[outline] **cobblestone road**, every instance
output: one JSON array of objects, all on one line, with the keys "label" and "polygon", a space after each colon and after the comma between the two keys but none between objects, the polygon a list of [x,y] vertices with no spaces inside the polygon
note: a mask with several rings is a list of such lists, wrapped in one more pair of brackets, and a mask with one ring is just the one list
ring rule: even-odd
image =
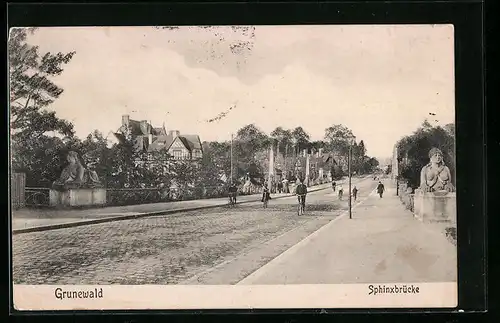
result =
[{"label": "cobblestone road", "polygon": [[[267,242],[290,231],[309,230],[319,228],[347,208],[347,202],[337,200],[329,190],[323,190],[308,195],[307,217],[296,217],[296,199],[292,197],[271,201],[269,208],[264,210],[260,203],[240,205],[230,209],[223,207],[215,209],[189,212],[166,216],[161,216],[55,230],[21,234],[13,236],[13,278],[15,284],[177,284],[214,267],[246,250],[264,247]],[[374,185],[369,179],[358,184],[361,199]],[[290,246],[299,241],[289,241]]]}]

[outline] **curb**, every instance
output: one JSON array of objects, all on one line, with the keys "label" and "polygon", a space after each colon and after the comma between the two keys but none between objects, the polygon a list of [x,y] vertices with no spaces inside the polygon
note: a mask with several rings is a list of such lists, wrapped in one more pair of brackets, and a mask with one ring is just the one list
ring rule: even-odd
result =
[{"label": "curb", "polygon": [[[108,217],[99,219],[87,220],[72,222],[48,225],[12,230],[12,235],[27,233],[47,231],[73,227],[119,221],[124,220],[128,220],[154,216],[158,216],[199,210],[217,208],[226,206],[225,202],[224,204],[209,205],[179,209],[149,212],[139,214],[120,216]],[[237,205],[257,202],[261,199],[256,199],[236,203]],[[274,197],[273,200],[295,196],[291,193],[290,195]],[[326,188],[311,189],[309,193],[327,189],[330,187],[324,187]]]}]

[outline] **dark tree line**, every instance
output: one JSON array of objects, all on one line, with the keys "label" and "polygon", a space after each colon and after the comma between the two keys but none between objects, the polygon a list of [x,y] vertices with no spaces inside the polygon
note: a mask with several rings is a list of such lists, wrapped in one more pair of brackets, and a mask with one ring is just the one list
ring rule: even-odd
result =
[{"label": "dark tree line", "polygon": [[439,126],[433,126],[426,120],[413,134],[402,138],[397,144],[399,176],[401,180],[407,181],[410,186],[416,189],[420,184],[420,172],[423,167],[430,162],[428,154],[431,148],[435,147],[440,149],[443,153],[443,158],[446,165],[450,169],[452,176],[452,182],[455,186],[455,128],[454,124],[449,124],[443,127]]}]

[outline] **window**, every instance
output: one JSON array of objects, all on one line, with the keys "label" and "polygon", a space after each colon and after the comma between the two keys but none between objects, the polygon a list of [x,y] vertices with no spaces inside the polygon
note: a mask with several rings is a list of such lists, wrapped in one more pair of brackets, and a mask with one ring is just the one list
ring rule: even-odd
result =
[{"label": "window", "polygon": [[202,157],[201,150],[197,149],[194,149],[193,152],[193,158],[195,159],[200,158]]},{"label": "window", "polygon": [[173,154],[174,159],[179,160],[183,158],[183,154],[182,150],[175,150],[174,149]]}]

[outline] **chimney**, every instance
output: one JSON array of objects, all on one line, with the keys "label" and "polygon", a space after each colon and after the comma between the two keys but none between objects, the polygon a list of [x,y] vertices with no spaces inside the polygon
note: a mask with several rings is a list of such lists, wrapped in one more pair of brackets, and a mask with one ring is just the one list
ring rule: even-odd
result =
[{"label": "chimney", "polygon": [[122,115],[122,125],[127,126],[128,126],[129,122],[129,115]]},{"label": "chimney", "polygon": [[171,136],[175,138],[179,136],[180,134],[181,133],[177,130],[171,130],[170,133]]},{"label": "chimney", "polygon": [[150,132],[150,131],[147,120],[141,120],[140,123],[140,127],[143,135],[149,134]]}]

